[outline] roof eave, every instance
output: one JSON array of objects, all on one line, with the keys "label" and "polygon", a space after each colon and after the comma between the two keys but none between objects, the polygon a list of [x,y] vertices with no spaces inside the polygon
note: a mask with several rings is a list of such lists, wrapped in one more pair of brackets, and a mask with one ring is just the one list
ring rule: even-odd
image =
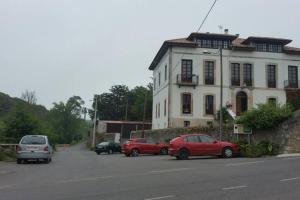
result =
[{"label": "roof eave", "polygon": [[148,69],[150,70],[154,70],[159,62],[160,62],[161,58],[162,58],[169,48],[169,47],[173,46],[184,47],[194,47],[198,46],[194,43],[179,43],[167,41],[165,41],[161,47],[151,63],[151,64]]}]

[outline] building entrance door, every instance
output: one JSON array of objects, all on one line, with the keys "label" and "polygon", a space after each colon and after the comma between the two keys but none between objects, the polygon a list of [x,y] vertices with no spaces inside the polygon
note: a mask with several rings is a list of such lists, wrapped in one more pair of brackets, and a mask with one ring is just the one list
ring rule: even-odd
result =
[{"label": "building entrance door", "polygon": [[246,93],[242,91],[241,91],[237,93],[236,98],[236,115],[239,116],[244,112],[248,110],[248,98]]}]

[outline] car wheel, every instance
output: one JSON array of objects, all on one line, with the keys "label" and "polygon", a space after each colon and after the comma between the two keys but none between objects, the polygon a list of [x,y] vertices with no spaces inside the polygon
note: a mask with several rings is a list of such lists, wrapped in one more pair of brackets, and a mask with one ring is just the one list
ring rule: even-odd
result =
[{"label": "car wheel", "polygon": [[16,160],[17,164],[22,164],[22,160],[20,159],[18,159]]},{"label": "car wheel", "polygon": [[178,156],[180,160],[187,160],[189,157],[189,151],[186,149],[181,149],[179,152],[179,156]]},{"label": "car wheel", "polygon": [[45,159],[45,163],[48,164],[50,161],[49,157],[48,159]]},{"label": "car wheel", "polygon": [[98,156],[99,154],[100,156],[100,152],[96,152]]},{"label": "car wheel", "polygon": [[168,149],[166,148],[162,148],[160,152],[161,155],[168,155]]},{"label": "car wheel", "polygon": [[225,147],[223,150],[222,156],[225,158],[229,158],[233,157],[233,152],[232,148],[228,147]]},{"label": "car wheel", "polygon": [[131,154],[134,158],[135,157],[139,156],[139,150],[137,149],[132,149]]}]

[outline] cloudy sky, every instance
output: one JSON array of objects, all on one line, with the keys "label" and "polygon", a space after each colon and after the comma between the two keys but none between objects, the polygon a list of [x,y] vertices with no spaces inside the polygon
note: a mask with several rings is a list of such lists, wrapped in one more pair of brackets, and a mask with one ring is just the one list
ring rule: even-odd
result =
[{"label": "cloudy sky", "polygon": [[[19,98],[24,90],[36,91],[38,103],[50,108],[53,102],[65,101],[73,95],[79,95],[88,103],[95,93],[101,93],[107,91],[113,84],[124,84],[132,88],[138,85],[145,85],[150,81],[151,73],[147,68],[164,40],[188,36],[190,32],[195,32],[214,0],[0,0],[0,91]],[[300,47],[300,37],[299,14],[300,1],[292,0],[218,0],[214,9],[202,28],[201,32],[220,32],[218,25],[228,28],[230,33],[234,34],[239,33],[242,38],[251,35],[280,37],[293,39],[291,45]]]}]

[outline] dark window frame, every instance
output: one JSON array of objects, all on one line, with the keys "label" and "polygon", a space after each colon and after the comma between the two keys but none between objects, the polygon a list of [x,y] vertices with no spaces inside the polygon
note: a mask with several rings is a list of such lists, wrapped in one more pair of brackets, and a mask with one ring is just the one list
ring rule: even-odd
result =
[{"label": "dark window frame", "polygon": [[276,71],[276,65],[272,64],[268,64],[267,67],[267,84],[268,88],[276,88],[277,83],[276,76],[277,76]]},{"label": "dark window frame", "polygon": [[241,79],[240,74],[241,70],[240,63],[231,63],[231,85],[234,86],[240,86],[240,83]]},{"label": "dark window frame", "polygon": [[205,95],[205,114],[208,115],[214,115],[214,95]]},{"label": "dark window frame", "polygon": [[181,80],[184,82],[192,82],[193,72],[193,60],[189,59],[182,59],[181,62]]},{"label": "dark window frame", "polygon": [[253,80],[252,69],[253,68],[252,64],[248,63],[244,63],[243,66],[243,83],[247,85],[245,86],[252,86],[252,78]]},{"label": "dark window frame", "polygon": [[205,85],[214,85],[215,83],[215,63],[216,62],[207,60],[205,61],[204,62],[204,81]]},{"label": "dark window frame", "polygon": [[190,93],[183,93],[182,96],[182,114],[192,114],[192,94]]}]

